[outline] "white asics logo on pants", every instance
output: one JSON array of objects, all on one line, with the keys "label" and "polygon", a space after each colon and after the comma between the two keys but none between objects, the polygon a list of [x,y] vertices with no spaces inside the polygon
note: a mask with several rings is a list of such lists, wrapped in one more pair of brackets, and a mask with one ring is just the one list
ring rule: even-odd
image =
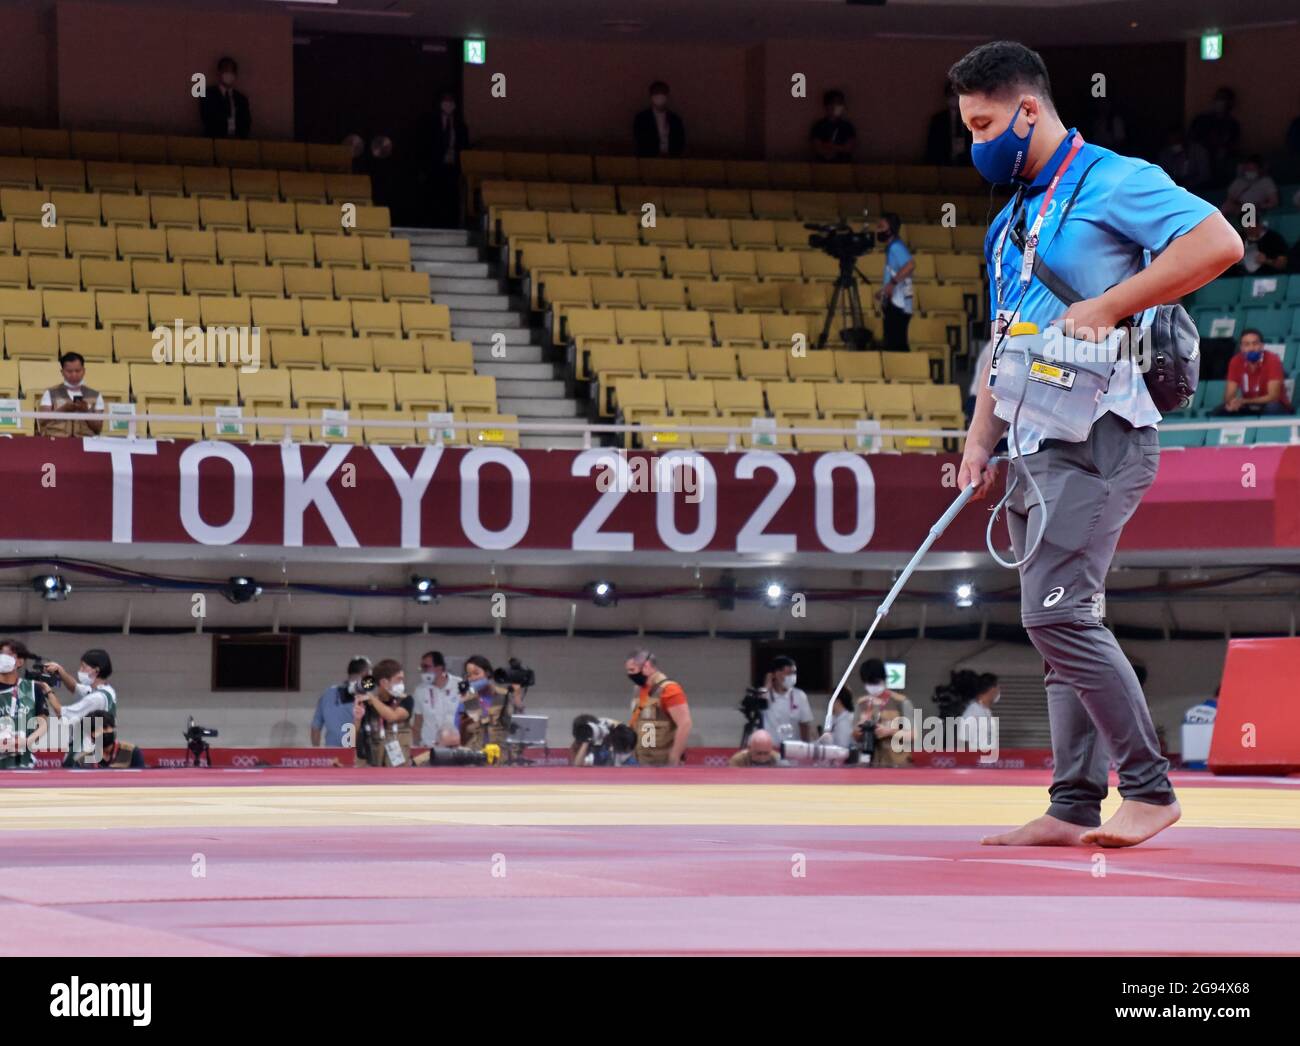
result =
[{"label": "white asics logo on pants", "polygon": [[1044,600],[1042,604],[1044,608],[1050,608],[1060,601],[1064,594],[1064,587],[1057,587],[1052,589]]}]

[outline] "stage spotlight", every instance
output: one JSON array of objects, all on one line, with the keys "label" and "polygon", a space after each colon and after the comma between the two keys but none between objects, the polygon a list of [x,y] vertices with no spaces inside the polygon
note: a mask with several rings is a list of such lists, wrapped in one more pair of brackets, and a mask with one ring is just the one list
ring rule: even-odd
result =
[{"label": "stage spotlight", "polygon": [[50,601],[63,601],[68,598],[72,590],[72,585],[57,575],[43,575],[35,577],[32,581],[32,588],[44,599]]},{"label": "stage spotlight", "polygon": [[230,578],[226,587],[223,592],[228,600],[235,604],[243,604],[258,600],[263,591],[261,586],[252,577],[236,576]]},{"label": "stage spotlight", "polygon": [[763,599],[766,605],[770,607],[776,607],[783,603],[786,595],[784,586],[778,582],[772,581],[765,586],[763,594]]},{"label": "stage spotlight", "polygon": [[437,601],[437,584],[435,579],[415,575],[411,575],[412,597],[417,604],[429,604]]},{"label": "stage spotlight", "polygon": [[587,584],[587,591],[594,604],[599,607],[606,607],[616,605],[617,601],[616,587],[612,583],[602,580]]},{"label": "stage spotlight", "polygon": [[975,586],[968,582],[958,583],[955,590],[956,604],[959,607],[969,607],[973,606],[975,594]]}]

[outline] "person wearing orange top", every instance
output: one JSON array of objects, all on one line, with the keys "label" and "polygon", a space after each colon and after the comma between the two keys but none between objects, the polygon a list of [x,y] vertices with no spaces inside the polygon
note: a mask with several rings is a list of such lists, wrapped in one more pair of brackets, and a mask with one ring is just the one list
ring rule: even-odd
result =
[{"label": "person wearing orange top", "polygon": [[632,705],[629,724],[637,734],[636,760],[643,766],[679,766],[693,725],[686,696],[681,686],[658,669],[653,653],[640,648],[628,655],[624,666],[628,677],[638,689]]}]

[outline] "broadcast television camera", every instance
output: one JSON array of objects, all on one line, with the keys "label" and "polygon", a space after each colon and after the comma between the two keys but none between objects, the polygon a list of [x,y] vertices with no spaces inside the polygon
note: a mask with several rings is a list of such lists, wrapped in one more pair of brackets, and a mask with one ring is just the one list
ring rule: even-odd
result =
[{"label": "broadcast television camera", "polygon": [[872,251],[875,244],[874,232],[868,230],[856,231],[844,220],[833,224],[805,223],[804,227],[813,233],[809,237],[809,245],[822,251],[839,260],[853,260]]}]

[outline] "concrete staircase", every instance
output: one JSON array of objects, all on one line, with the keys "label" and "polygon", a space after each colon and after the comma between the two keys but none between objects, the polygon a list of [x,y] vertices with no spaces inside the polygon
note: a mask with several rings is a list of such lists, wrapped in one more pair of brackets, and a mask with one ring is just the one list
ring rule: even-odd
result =
[{"label": "concrete staircase", "polygon": [[[520,421],[552,422],[584,417],[583,405],[567,395],[562,366],[551,358],[540,333],[531,327],[527,299],[510,293],[499,262],[480,243],[479,234],[464,230],[393,228],[393,235],[410,240],[413,269],[429,274],[432,301],[449,306],[454,339],[472,343],[476,373],[495,377],[500,413],[516,415]],[[582,448],[583,438],[575,434],[525,434],[521,434],[521,446],[529,448]]]}]

